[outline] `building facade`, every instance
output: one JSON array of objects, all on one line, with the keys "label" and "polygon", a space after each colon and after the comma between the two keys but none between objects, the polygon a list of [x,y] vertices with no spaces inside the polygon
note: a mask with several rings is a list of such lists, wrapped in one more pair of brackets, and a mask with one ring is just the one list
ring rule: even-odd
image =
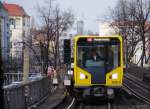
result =
[{"label": "building facade", "polygon": [[[136,64],[137,62],[138,64],[139,66],[140,64],[140,62],[138,63],[139,59],[140,60],[142,53],[143,49],[142,45],[143,47],[142,41],[139,41],[135,49],[136,53],[135,51],[135,54],[132,59],[132,62]],[[146,57],[145,55],[144,59],[144,66],[150,66],[150,39],[148,35],[145,39],[146,43],[145,44],[146,49],[145,52]],[[150,35],[150,34],[149,33],[149,35]]]},{"label": "building facade", "polygon": [[7,11],[1,2],[0,3],[0,29],[1,43],[2,50],[1,53],[2,51],[2,56],[3,62],[4,64],[8,64],[9,60],[9,37],[10,39],[9,34],[9,19]]},{"label": "building facade", "polygon": [[23,8],[23,7],[20,6],[16,4],[12,4],[4,3],[4,7],[7,9],[9,17],[10,27],[10,43],[11,47],[10,49],[11,57],[14,59],[15,58],[19,59],[17,58],[22,58],[23,52],[22,54],[23,48],[23,44],[26,39],[28,39],[30,28],[30,18],[26,13]]}]

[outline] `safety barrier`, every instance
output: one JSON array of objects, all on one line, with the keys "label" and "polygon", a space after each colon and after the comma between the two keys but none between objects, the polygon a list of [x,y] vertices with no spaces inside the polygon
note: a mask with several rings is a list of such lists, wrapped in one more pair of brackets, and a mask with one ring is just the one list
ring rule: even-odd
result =
[{"label": "safety barrier", "polygon": [[[12,83],[13,82],[18,81],[22,81],[23,79],[23,73],[4,73],[4,76],[3,85],[8,85]],[[37,73],[31,73],[30,72],[29,77],[32,75],[37,75]]]},{"label": "safety barrier", "polygon": [[39,80],[33,81],[29,83],[25,84],[20,84],[15,86],[9,87],[7,87],[3,88],[4,92],[4,109],[26,109],[28,107],[33,107],[31,106],[38,102],[45,97],[51,93],[51,89],[52,87],[51,83],[52,83],[50,78],[49,77],[45,77]]}]

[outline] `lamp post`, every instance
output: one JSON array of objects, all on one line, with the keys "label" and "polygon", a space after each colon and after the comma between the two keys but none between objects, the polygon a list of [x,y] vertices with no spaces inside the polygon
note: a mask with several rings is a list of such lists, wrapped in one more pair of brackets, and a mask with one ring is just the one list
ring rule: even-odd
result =
[{"label": "lamp post", "polygon": [[24,38],[25,34],[24,32],[23,35],[23,83],[28,83],[29,81],[29,48],[26,44],[26,43],[28,41],[24,40],[25,36]]}]

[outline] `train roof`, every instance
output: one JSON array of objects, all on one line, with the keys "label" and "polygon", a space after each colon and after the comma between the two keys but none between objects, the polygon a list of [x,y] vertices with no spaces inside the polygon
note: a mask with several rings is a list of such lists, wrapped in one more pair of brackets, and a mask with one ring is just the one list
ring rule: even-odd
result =
[{"label": "train roof", "polygon": [[106,36],[88,36],[82,35],[78,35],[74,37],[74,40],[78,40],[80,38],[118,38],[121,42],[122,40],[122,36],[118,35]]}]

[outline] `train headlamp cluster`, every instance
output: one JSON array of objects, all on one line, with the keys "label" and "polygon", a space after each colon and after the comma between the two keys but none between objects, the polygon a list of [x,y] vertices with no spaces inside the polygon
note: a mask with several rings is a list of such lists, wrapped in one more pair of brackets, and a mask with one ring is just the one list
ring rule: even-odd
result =
[{"label": "train headlamp cluster", "polygon": [[111,76],[112,79],[118,79],[118,73],[113,73]]},{"label": "train headlamp cluster", "polygon": [[86,75],[80,72],[80,76],[79,76],[81,80],[86,78]]}]

